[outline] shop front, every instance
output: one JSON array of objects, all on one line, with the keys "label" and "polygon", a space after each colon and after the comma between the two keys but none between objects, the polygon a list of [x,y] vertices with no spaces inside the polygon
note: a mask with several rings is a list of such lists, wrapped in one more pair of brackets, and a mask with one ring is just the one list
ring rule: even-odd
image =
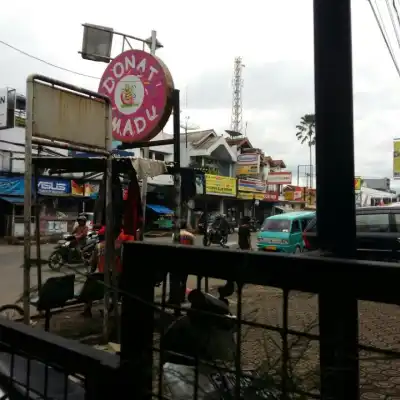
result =
[{"label": "shop front", "polygon": [[[71,186],[70,181],[61,178],[41,177],[38,180],[37,186],[32,188],[33,194],[37,188],[40,211],[40,230],[42,235],[48,235],[67,232],[69,216],[70,212],[76,219],[76,212],[73,201],[71,201]],[[20,175],[16,176],[0,176],[0,211],[2,215],[0,219],[0,236],[17,237],[22,237],[24,234],[24,223],[23,218],[25,185],[23,176]],[[33,220],[31,231],[35,232],[35,225]]]},{"label": "shop front", "polygon": [[0,176],[0,211],[1,215],[0,220],[0,237],[10,236],[14,230],[14,227],[16,216],[23,216],[24,190],[24,176]]},{"label": "shop front", "polygon": [[266,190],[266,185],[263,181],[256,179],[238,179],[237,185],[238,187],[238,193],[237,198],[242,201],[238,203],[240,217],[247,216],[252,217],[261,222],[264,218],[264,207],[261,205],[265,198]]},{"label": "shop front", "polygon": [[224,214],[229,214],[231,215],[236,213],[235,209],[237,192],[236,178],[209,174],[204,174],[204,182],[199,177],[196,181],[196,193],[199,193],[203,189],[204,194],[196,196],[194,210],[195,220],[192,225],[197,227],[197,221],[202,213],[203,212],[216,212]]}]

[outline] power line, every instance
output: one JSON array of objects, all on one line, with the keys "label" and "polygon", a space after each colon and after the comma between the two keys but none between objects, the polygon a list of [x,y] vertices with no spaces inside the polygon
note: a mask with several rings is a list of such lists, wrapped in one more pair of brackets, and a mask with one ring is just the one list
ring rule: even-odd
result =
[{"label": "power line", "polygon": [[376,7],[376,11],[373,5],[371,0],[367,0],[370,5],[373,13],[386,45],[397,72],[400,78],[400,69],[398,64],[395,58],[394,53],[389,40],[387,36],[387,33],[383,23],[383,21],[378,7],[375,2]]},{"label": "power line", "polygon": [[50,66],[70,73],[88,78],[99,80],[100,80],[100,78],[71,70],[52,63],[40,58],[28,53],[9,44],[1,40],[0,39],[0,44],[1,44],[14,50],[30,58],[34,59]]},{"label": "power line", "polygon": [[[389,0],[386,0],[386,4],[390,18],[392,25],[397,41],[398,46],[400,47],[400,38],[398,30],[398,27],[396,26],[396,22],[394,14],[391,6],[390,5]],[[394,5],[394,1],[392,4]]]}]

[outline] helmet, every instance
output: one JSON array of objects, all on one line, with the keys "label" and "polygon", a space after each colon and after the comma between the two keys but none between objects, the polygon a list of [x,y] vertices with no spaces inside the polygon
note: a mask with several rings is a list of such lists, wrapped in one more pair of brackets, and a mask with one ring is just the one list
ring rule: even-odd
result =
[{"label": "helmet", "polygon": [[81,215],[78,216],[77,221],[82,221],[86,222],[87,220],[86,216],[81,214]]}]

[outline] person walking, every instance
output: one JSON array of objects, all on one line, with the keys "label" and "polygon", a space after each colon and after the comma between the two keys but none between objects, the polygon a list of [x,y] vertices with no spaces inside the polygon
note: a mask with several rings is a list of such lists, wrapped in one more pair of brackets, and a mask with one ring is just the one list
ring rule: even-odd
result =
[{"label": "person walking", "polygon": [[[188,275],[189,274],[170,273],[169,278],[169,298],[168,303],[174,305],[180,305],[185,302],[186,298],[186,291]],[[190,232],[186,228],[186,223],[181,221],[180,228],[181,228],[178,234],[173,234],[173,243],[184,245],[194,245],[195,241],[195,236]],[[179,310],[177,310],[176,315],[180,314]]]},{"label": "person walking", "polygon": [[[238,245],[240,250],[252,250],[251,242],[250,217],[244,217],[241,222],[238,232]],[[235,286],[233,281],[227,281],[225,285],[218,288],[218,291],[221,299],[225,299],[227,297],[231,296],[234,292]]]}]

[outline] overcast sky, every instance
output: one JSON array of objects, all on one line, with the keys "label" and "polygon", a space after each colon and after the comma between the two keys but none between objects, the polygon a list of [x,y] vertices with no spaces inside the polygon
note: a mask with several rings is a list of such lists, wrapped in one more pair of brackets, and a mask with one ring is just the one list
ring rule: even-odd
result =
[{"label": "overcast sky", "polygon": [[[191,123],[205,129],[213,128],[219,133],[230,126],[231,104],[231,84],[234,56],[242,56],[245,67],[243,74],[244,120],[248,122],[247,134],[254,146],[262,148],[266,154],[285,161],[296,174],[297,164],[308,164],[308,151],[295,140],[295,126],[303,114],[313,112],[313,28],[311,0],[249,0],[245,2],[234,0],[173,1],[157,0],[146,2],[92,0],[63,2],[19,0],[8,7],[3,7],[0,16],[0,40],[57,65],[100,78],[106,65],[83,60],[78,53],[81,47],[82,23],[86,22],[112,27],[118,31],[147,38],[153,28],[157,31],[158,37],[165,47],[157,52],[171,70],[177,88],[181,89],[184,115],[190,116]],[[353,0],[353,25],[356,174],[365,177],[392,177],[392,139],[399,136],[400,82],[367,0]],[[0,44],[1,52],[0,87],[9,86],[25,93],[25,78],[32,73],[40,73],[96,90],[99,81],[63,71],[30,58]],[[113,50],[115,56],[121,49],[121,43],[115,40]],[[378,0],[383,11],[384,1]],[[387,29],[391,27],[386,19]]]}]

